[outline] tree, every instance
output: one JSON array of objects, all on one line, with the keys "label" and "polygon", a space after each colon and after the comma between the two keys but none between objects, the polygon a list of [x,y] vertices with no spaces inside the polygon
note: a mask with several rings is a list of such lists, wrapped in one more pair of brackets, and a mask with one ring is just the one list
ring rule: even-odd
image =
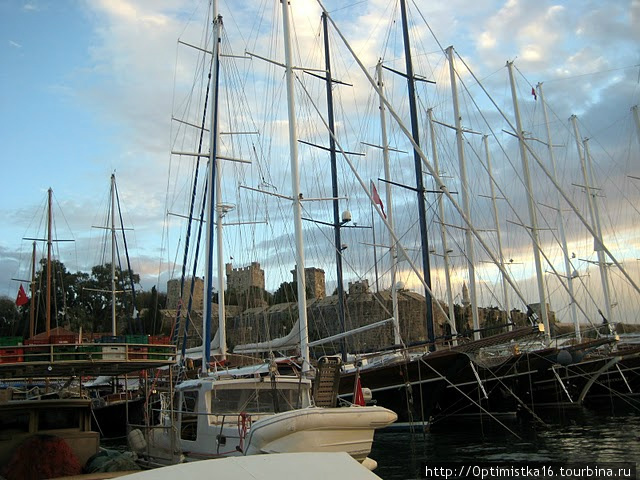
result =
[{"label": "tree", "polygon": [[161,310],[166,307],[166,301],[167,297],[166,293],[158,292],[155,286],[153,286],[150,292],[141,292],[137,296],[136,302],[138,310],[141,312],[141,319],[143,324],[144,332],[153,335],[159,333],[162,325],[162,319]]},{"label": "tree", "polygon": [[[111,263],[92,267],[91,274],[83,286],[83,302],[91,319],[91,330],[95,332],[112,332],[112,306]],[[134,324],[134,307],[131,293],[131,277],[133,277],[134,287],[139,284],[140,279],[138,274],[132,273],[115,266],[115,281],[117,293],[115,299],[116,303],[115,314],[117,334],[124,332],[134,333],[136,330]]]},{"label": "tree", "polygon": [[[51,328],[62,326],[77,331],[81,326],[85,331],[96,332],[108,332],[112,331],[111,289],[111,264],[93,266],[90,274],[83,272],[70,273],[61,261],[53,260],[51,264]],[[128,271],[115,268],[116,289],[116,322],[119,332],[134,332],[133,323],[133,305],[131,293],[131,280],[139,286],[140,276],[134,273],[130,275]],[[32,302],[36,317],[36,332],[45,331],[46,320],[47,276],[47,261],[43,258],[40,262],[41,267],[35,278],[35,301]]]},{"label": "tree", "polygon": [[[297,282],[283,282],[270,299],[270,304],[288,303],[297,301]],[[310,287],[306,285],[306,299],[313,298],[313,293]]]},{"label": "tree", "polygon": [[[81,288],[83,280],[87,278],[87,274],[79,272],[73,274],[67,270],[63,263],[57,260],[52,260],[50,266],[51,270],[50,317],[50,327],[78,325],[83,323],[86,313],[82,307]],[[47,260],[43,258],[40,262],[40,268],[35,278],[35,298],[30,301],[35,311],[36,332],[42,332],[46,329],[47,281]]]},{"label": "tree", "polygon": [[27,310],[28,304],[22,307],[16,307],[15,300],[5,296],[1,296],[0,299],[0,336],[18,336],[23,335],[24,325],[24,316],[19,310]]},{"label": "tree", "polygon": [[280,286],[274,293],[272,298],[273,304],[288,303],[297,301],[297,282],[283,282]]}]

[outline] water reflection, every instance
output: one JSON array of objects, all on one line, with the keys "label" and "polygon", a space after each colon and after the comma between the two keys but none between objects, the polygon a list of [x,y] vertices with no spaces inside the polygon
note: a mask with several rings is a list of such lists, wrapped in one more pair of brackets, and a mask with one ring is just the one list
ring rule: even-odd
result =
[{"label": "water reflection", "polygon": [[541,416],[546,425],[514,418],[501,420],[506,426],[501,426],[487,417],[479,417],[451,420],[434,425],[429,432],[385,431],[377,432],[371,457],[378,461],[378,469],[374,472],[385,480],[425,478],[421,467],[427,462],[485,462],[508,461],[529,463],[538,462],[640,462],[640,412],[635,410],[612,413],[596,412],[579,408],[551,411]]}]

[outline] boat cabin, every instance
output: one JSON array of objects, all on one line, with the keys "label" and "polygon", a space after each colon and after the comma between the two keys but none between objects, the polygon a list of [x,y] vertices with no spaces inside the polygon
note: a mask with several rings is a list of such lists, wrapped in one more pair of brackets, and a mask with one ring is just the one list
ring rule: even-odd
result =
[{"label": "boat cabin", "polygon": [[[88,459],[99,451],[99,433],[91,430],[91,401],[87,399],[40,399],[38,400],[12,400],[0,404],[0,465],[7,465],[15,449],[28,439],[38,435],[47,435],[57,437],[66,441],[81,465],[85,465]],[[35,462],[40,453],[33,452]]]},{"label": "boat cabin", "polygon": [[[252,423],[261,418],[278,413],[311,406],[311,380],[291,376],[260,376],[248,378],[221,378],[217,377],[189,380],[177,385],[174,397],[174,417],[178,438],[181,452],[211,456],[226,455],[242,452],[244,438]],[[170,411],[163,411],[164,425],[171,425]],[[215,445],[213,453],[210,445]]]}]

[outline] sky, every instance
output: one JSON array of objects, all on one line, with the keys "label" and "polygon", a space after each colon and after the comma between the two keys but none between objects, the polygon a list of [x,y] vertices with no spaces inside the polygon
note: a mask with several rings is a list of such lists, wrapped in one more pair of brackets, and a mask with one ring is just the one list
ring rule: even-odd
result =
[{"label": "sky", "polygon": [[[198,43],[207,3],[176,0],[91,0],[40,1],[0,0],[0,108],[0,137],[3,173],[0,191],[0,294],[14,299],[20,282],[30,275],[31,242],[22,238],[43,235],[47,189],[53,188],[55,237],[76,241],[56,244],[55,251],[70,271],[86,271],[106,258],[103,235],[108,204],[110,175],[115,172],[134,271],[141,274],[143,288],[165,290],[167,279],[179,274],[184,233],[168,236],[167,213],[183,190],[175,180],[177,161],[171,154],[180,130],[170,118],[182,112],[191,79],[189,56],[176,42],[179,38]],[[452,0],[408,2],[411,13],[418,21],[411,34],[415,42],[417,71],[426,76],[437,75],[438,87],[420,97],[422,108],[439,107],[449,89],[448,68],[439,49],[452,45],[473,71],[459,74],[468,92],[462,95],[465,126],[481,125],[484,120],[473,111],[472,94],[490,110],[486,118],[500,122],[500,114],[478,88],[478,79],[498,98],[497,106],[513,114],[505,62],[515,61],[526,131],[543,135],[540,102],[530,94],[531,87],[543,81],[547,103],[552,104],[553,132],[560,137],[559,160],[568,162],[572,155],[568,116],[578,114],[582,136],[589,136],[602,189],[603,232],[636,281],[640,282],[636,260],[640,255],[640,240],[637,228],[640,183],[627,176],[640,176],[637,134],[630,108],[640,100],[640,1]],[[333,0],[324,5],[371,74],[378,57],[397,70],[404,70],[399,43],[397,3],[385,0],[342,2]],[[278,10],[279,1],[220,2],[219,7],[236,52],[251,51],[259,55],[283,54],[265,39],[261,16]],[[336,47],[342,58],[335,64],[354,84],[339,126],[353,135],[369,128],[353,119],[356,113],[374,118],[378,110],[364,111],[373,98],[371,89],[344,47]],[[319,6],[314,0],[293,0],[295,43],[300,61],[317,61],[310,47],[318,42]],[[248,241],[265,255],[235,253],[234,267],[258,260],[267,265],[284,254],[272,252],[277,239],[269,237],[278,227],[257,234],[257,229],[225,237]],[[507,239],[507,257],[527,266],[512,272],[535,297],[530,242],[522,228]],[[496,174],[526,224],[526,205],[520,178],[495,144]],[[365,253],[366,239],[352,237],[347,261],[373,284],[370,249]],[[619,273],[612,272],[618,312],[637,311],[638,296]],[[593,262],[592,241],[575,219],[568,221],[571,250]],[[246,88],[248,105],[263,113],[276,109],[262,97],[258,77],[251,77]],[[540,204],[554,202],[547,180],[539,170],[532,175]],[[399,230],[415,233],[415,218],[401,215],[409,197],[399,193]],[[578,162],[561,166],[564,184],[582,184]],[[354,190],[348,202],[362,224],[375,222],[357,206],[364,192]],[[600,279],[592,262],[576,264],[594,291]],[[488,194],[488,184],[479,182],[481,167],[470,167],[473,195]],[[496,134],[515,153],[513,166],[520,165],[515,142],[501,131],[509,128],[503,120]],[[380,165],[359,161],[365,179],[383,177]],[[452,138],[445,139],[451,146],[451,158],[441,159],[450,178],[458,170]],[[473,215],[486,229],[491,220],[489,205],[480,203]],[[397,82],[398,86],[390,101],[406,112],[400,80],[389,80],[389,93]],[[560,266],[558,246],[550,239],[556,232],[547,224],[546,243],[554,262]],[[309,165],[302,182],[327,177],[327,168]],[[394,170],[403,182],[412,182],[413,168],[411,160]],[[495,269],[478,266],[484,282],[498,289]],[[457,292],[465,281],[464,260],[458,259],[454,277]],[[272,133],[282,140],[286,137],[286,124],[273,115]],[[326,231],[308,226],[309,245],[319,244]],[[274,179],[282,180],[289,159],[268,172]],[[268,289],[274,290],[294,266],[291,260],[282,275],[270,281]],[[441,247],[437,222],[430,223],[435,249]],[[570,194],[587,213],[579,186]],[[484,305],[499,303],[498,294],[484,293]],[[442,264],[434,255],[434,276],[442,280]],[[307,264],[319,262],[323,254],[309,251]],[[453,230],[450,236],[463,251],[461,232]],[[553,306],[567,315],[566,298]],[[406,277],[408,286],[418,288],[415,278]],[[273,140],[272,154],[285,143]],[[324,258],[331,261],[332,251],[324,246]],[[300,115],[301,131],[311,131]],[[290,189],[287,183],[278,183],[279,191]],[[395,129],[396,141],[408,146]],[[430,199],[429,212],[435,212],[435,200]],[[549,292],[560,288],[547,281]],[[467,157],[476,151],[470,142]],[[311,156],[301,145],[302,155]],[[506,212],[513,225],[515,216]]]}]

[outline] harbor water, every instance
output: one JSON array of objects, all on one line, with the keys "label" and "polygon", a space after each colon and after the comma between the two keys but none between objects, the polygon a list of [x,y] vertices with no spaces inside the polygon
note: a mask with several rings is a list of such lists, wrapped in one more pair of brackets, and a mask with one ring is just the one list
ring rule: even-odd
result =
[{"label": "harbor water", "polygon": [[558,409],[545,412],[540,415],[545,424],[515,417],[501,417],[497,420],[484,416],[456,418],[436,423],[427,430],[415,428],[413,433],[408,430],[386,430],[376,433],[373,449],[370,456],[379,463],[375,473],[385,480],[425,479],[425,465],[431,464],[461,466],[507,462],[524,467],[537,464],[571,465],[593,463],[607,464],[633,462],[637,467],[640,460],[640,409],[628,408],[623,409],[589,410],[582,408]]}]

